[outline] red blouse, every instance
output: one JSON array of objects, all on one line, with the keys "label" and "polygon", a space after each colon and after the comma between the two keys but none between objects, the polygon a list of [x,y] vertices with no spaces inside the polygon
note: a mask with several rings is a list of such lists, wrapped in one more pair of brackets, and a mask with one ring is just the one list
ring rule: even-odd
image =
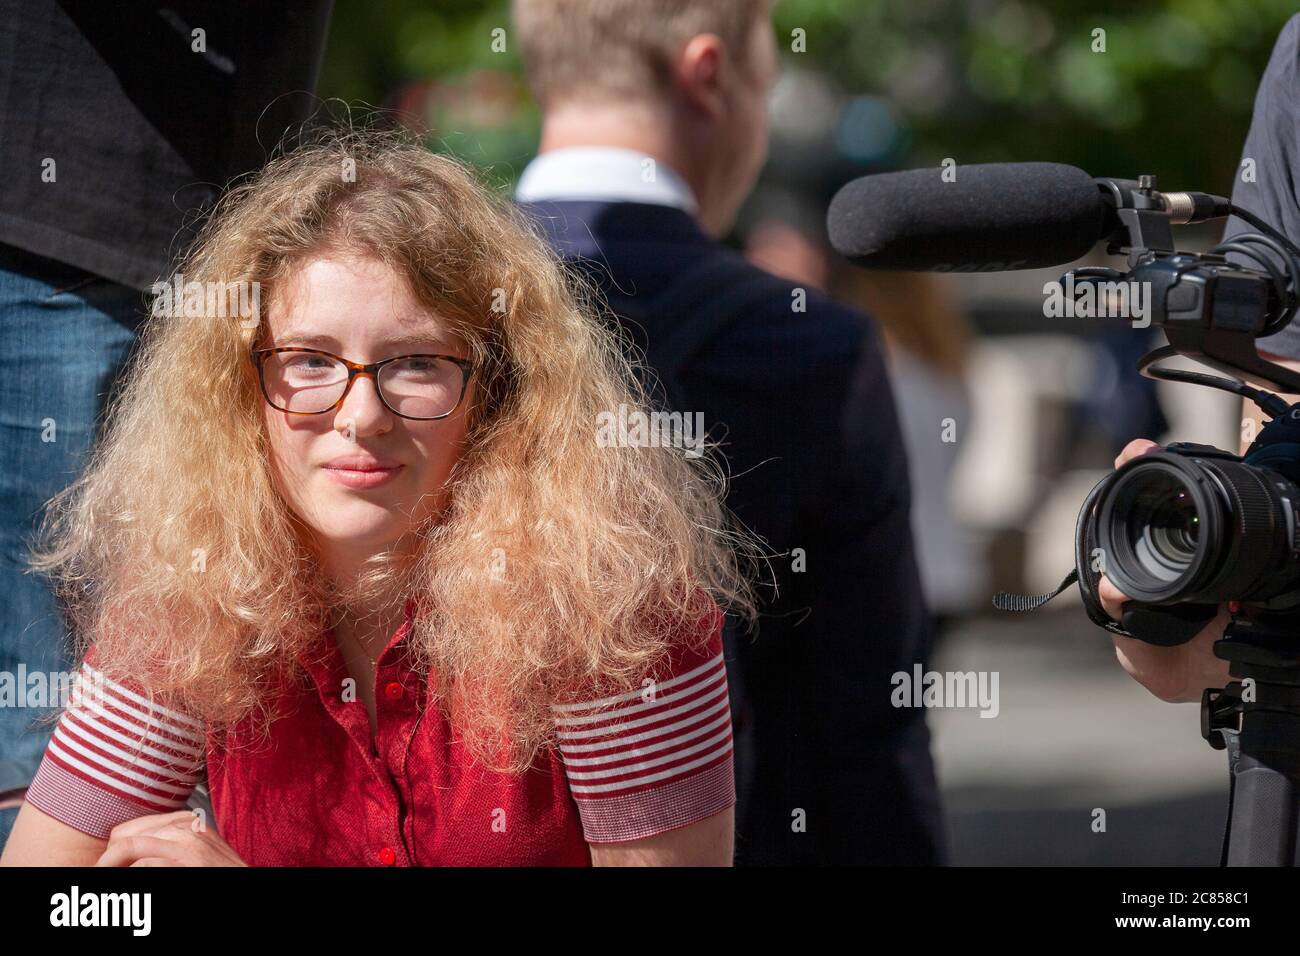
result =
[{"label": "red blouse", "polygon": [[525,774],[507,775],[489,770],[470,757],[439,708],[428,702],[426,681],[404,662],[413,603],[407,602],[407,615],[378,660],[375,691],[377,752],[371,749],[369,720],[331,630],[316,653],[298,657],[313,686],[283,685],[269,732],[255,739],[236,726],[221,743],[194,718],[147,701],[136,687],[106,681],[93,666],[93,647],[76,681],[81,693],[65,709],[25,799],[42,811],[90,835],[105,839],[118,822],[183,808],[205,764],[216,825],[221,835],[248,865],[591,865],[588,844],[639,839],[703,820],[735,803],[732,733],[721,636],[723,613],[716,605],[701,623],[710,633],[703,650],[692,650],[680,639],[643,690],[553,708],[560,751],[548,748]]}]

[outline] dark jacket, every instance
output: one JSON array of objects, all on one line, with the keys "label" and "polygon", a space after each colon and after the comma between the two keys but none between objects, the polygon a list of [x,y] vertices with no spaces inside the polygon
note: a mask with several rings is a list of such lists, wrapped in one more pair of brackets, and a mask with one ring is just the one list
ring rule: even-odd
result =
[{"label": "dark jacket", "polygon": [[[598,284],[612,309],[655,370],[670,373],[673,411],[702,412],[711,439],[719,441],[731,477],[727,505],[780,556],[771,561],[779,595],[760,587],[764,610],[757,633],[728,628],[728,669],[736,718],[738,798],[737,862],[743,864],[892,864],[945,862],[944,832],[923,710],[891,706],[892,675],[929,663],[930,627],[917,569],[909,520],[910,495],[907,460],[874,322],[812,289],[806,292],[806,311],[795,311],[796,287],[740,260],[739,254],[706,236],[688,213],[670,207],[638,203],[562,201],[525,204],[558,252]],[[658,367],[655,348],[691,324],[716,320],[720,295],[736,286],[753,290],[740,313],[720,327],[677,370]],[[727,289],[697,288],[665,310],[653,303],[679,276],[725,257],[734,261]]]}]

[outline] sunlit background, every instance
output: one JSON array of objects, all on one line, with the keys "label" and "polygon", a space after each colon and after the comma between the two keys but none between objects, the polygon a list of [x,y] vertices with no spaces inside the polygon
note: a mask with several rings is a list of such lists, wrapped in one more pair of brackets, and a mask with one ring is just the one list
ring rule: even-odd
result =
[{"label": "sunlit background", "polygon": [[[1070,568],[1078,504],[1129,439],[1192,440],[1237,450],[1240,401],[1188,385],[1154,383],[1136,375],[1132,364],[1159,339],[1154,332],[1043,317],[1042,285],[1065,270],[961,277],[868,274],[839,264],[825,243],[824,208],[838,186],[858,174],[942,164],[1040,160],[1074,164],[1097,176],[1156,175],[1161,188],[1231,193],[1258,81],[1279,29],[1296,10],[1295,0],[1146,0],[1142,2],[1015,2],[1011,0],[781,0],[774,17],[785,69],[770,101],[773,135],[770,163],[729,241],[772,270],[820,287],[876,316],[887,344],[912,464],[917,503],[914,518],[927,592],[943,626],[934,668],[999,673],[999,716],[982,719],[976,709],[930,713],[956,863],[1217,863],[1226,807],[1227,761],[1200,738],[1197,706],[1163,704],[1130,680],[1115,662],[1109,636],[1086,621],[1073,589],[1039,612],[1016,616],[992,611],[993,591],[1051,591]],[[540,120],[523,84],[505,2],[391,0],[336,5],[320,90],[323,97],[377,106],[425,136],[431,148],[467,158],[506,191],[534,153]],[[1199,251],[1219,240],[1222,224],[1178,232],[1180,248]],[[944,418],[953,419],[957,442],[940,440]],[[505,51],[492,49],[496,29],[505,29]],[[790,50],[801,30],[806,52]],[[1122,266],[1098,252],[1091,262]]]}]

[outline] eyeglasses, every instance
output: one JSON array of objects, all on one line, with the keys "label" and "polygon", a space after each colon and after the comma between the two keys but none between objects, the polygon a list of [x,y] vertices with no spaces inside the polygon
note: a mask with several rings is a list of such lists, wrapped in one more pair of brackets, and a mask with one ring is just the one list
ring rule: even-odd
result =
[{"label": "eyeglasses", "polygon": [[473,368],[471,361],[452,356],[431,354],[402,355],[371,364],[356,363],[324,351],[300,347],[281,347],[255,350],[249,354],[257,368],[262,392],[267,402],[278,410],[293,414],[323,414],[341,406],[357,375],[372,375],[381,402],[395,415],[412,420],[437,420],[451,415],[463,399]]}]

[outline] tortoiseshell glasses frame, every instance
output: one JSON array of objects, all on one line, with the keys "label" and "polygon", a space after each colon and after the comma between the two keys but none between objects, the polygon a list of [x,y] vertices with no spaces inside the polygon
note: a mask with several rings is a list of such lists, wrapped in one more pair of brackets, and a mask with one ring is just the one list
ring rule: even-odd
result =
[{"label": "tortoiseshell glasses frame", "polygon": [[[374,380],[378,396],[386,408],[394,414],[408,420],[427,421],[440,420],[453,414],[463,401],[473,370],[473,363],[466,359],[444,354],[418,353],[396,356],[374,363],[358,363],[320,349],[294,346],[253,349],[248,355],[256,368],[263,397],[274,408],[287,414],[310,415],[326,414],[340,408],[358,375],[369,375]],[[265,367],[267,358],[273,355],[290,352],[307,353],[324,356],[343,365],[349,374],[341,396],[329,407],[316,411],[304,411],[284,408],[273,400],[266,384]],[[438,359],[453,363],[461,370],[460,391],[454,404],[445,412],[429,417],[406,415],[394,408],[384,393],[380,378],[381,369],[395,362],[413,358]]]}]

